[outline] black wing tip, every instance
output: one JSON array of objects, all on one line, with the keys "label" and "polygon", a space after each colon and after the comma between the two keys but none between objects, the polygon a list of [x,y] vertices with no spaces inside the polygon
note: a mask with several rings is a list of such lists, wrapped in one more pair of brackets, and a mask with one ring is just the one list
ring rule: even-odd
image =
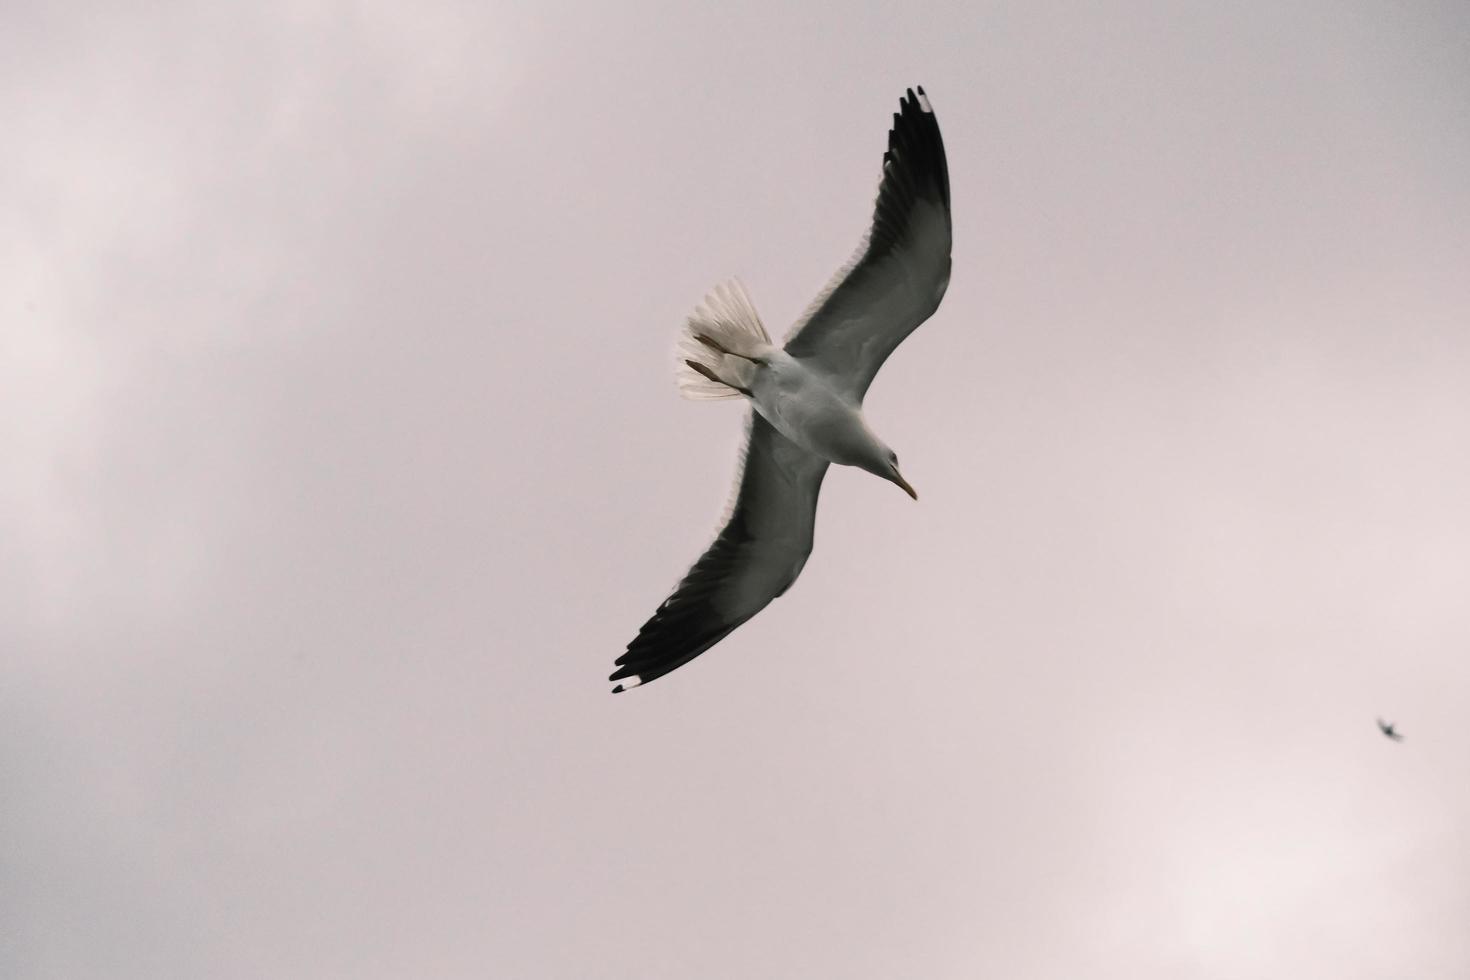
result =
[{"label": "black wing tip", "polygon": [[636,674],[627,673],[620,671],[609,677],[609,681],[629,681],[625,683],[619,683],[613,688],[612,693],[621,693],[643,685],[649,678],[642,677]]},{"label": "black wing tip", "polygon": [[905,95],[901,100],[901,109],[905,111],[915,108],[924,114],[933,115],[933,109],[926,91],[922,84],[906,89]]},{"label": "black wing tip", "polygon": [[885,156],[885,172],[889,162],[896,157],[900,166],[909,170],[915,180],[921,183],[932,181],[941,201],[947,208],[950,198],[947,159],[936,115],[923,86],[918,86],[907,90],[889,131],[888,146]]}]

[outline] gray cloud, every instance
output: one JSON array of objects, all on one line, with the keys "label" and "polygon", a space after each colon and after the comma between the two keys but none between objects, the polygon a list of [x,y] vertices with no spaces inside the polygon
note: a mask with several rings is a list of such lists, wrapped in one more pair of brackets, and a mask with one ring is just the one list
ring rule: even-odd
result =
[{"label": "gray cloud", "polygon": [[[852,976],[1460,977],[1470,965],[1466,787],[1470,548],[1470,127],[1465,120],[1470,23],[1458,5],[1299,4],[1268,12],[1204,5],[894,5],[851,8],[538,5],[311,3],[213,9],[17,6],[0,35],[0,209],[0,679],[0,972],[12,977],[241,976],[775,977]],[[727,493],[740,413],[677,400],[667,354],[678,322],[716,280],[739,273],[773,328],[797,314],[862,233],[888,114],[911,83],[931,90],[949,150],[956,206],[956,272],[943,308],[885,367],[868,404],[924,500],[836,471],[823,492],[816,551],[798,587],[707,656],[642,692],[606,695],[611,660],[705,542]],[[1373,715],[1397,719],[1408,741],[1387,744]]]}]

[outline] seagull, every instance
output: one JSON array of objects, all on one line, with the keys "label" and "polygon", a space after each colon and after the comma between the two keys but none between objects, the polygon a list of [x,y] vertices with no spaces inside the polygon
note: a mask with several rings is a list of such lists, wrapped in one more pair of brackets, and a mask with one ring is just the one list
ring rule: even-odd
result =
[{"label": "seagull", "polygon": [[1404,736],[1396,732],[1393,723],[1388,723],[1379,717],[1376,722],[1382,733],[1387,737],[1395,741],[1403,741]]},{"label": "seagull", "polygon": [[647,683],[682,666],[722,640],[792,586],[811,553],[818,492],[830,462],[860,468],[894,484],[916,500],[916,492],[900,473],[897,455],[870,428],[862,410],[863,399],[878,370],[894,349],[938,308],[950,279],[952,228],[947,158],[933,109],[923,87],[908,90],[893,117],[871,227],[856,252],[790,330],[782,346],[774,345],[741,282],[732,279],[715,288],[688,319],[678,341],[677,382],[684,397],[697,400],[743,398],[751,404],[742,461],[734,495],[717,538],[616,660],[613,694]]}]

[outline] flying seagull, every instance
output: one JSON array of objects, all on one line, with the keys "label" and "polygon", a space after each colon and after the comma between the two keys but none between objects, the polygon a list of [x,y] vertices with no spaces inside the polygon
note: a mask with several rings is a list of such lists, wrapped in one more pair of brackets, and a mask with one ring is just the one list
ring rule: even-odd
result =
[{"label": "flying seagull", "polygon": [[717,538],[616,660],[614,693],[647,683],[685,664],[720,641],[792,586],[811,552],[818,492],[829,463],[856,466],[894,484],[916,499],[918,495],[899,472],[897,455],[871,430],[863,414],[861,401],[880,367],[897,346],[938,308],[950,278],[952,229],[947,163],[938,124],[923,87],[906,92],[890,131],[871,228],[849,264],[838,273],[778,346],[773,344],[742,285],[734,279],[715,288],[689,318],[679,338],[677,378],[682,394],[691,399],[745,398],[752,404],[736,493]]},{"label": "flying seagull", "polygon": [[1388,723],[1379,717],[1376,722],[1382,733],[1387,737],[1395,741],[1403,741],[1404,736],[1396,732],[1393,723]]}]

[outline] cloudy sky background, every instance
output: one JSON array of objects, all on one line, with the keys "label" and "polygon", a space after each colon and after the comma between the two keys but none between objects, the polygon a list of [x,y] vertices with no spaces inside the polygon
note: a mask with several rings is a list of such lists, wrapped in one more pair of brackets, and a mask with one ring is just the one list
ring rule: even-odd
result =
[{"label": "cloudy sky background", "polygon": [[[0,972],[9,977],[831,977],[1464,978],[1470,955],[1470,9],[1461,3],[1120,4],[1020,3],[801,5],[518,3],[5,4],[0,24],[0,876]],[[734,465],[741,410],[677,399],[668,350],[681,319],[717,280],[738,273],[775,330],[793,318],[855,245],[868,217],[890,112],[913,83],[930,90],[948,147],[955,206],[955,273],[944,305],[881,373],[867,404],[922,499],[847,469],[826,480],[814,556],[793,591],[705,657],[641,691],[609,697],[611,661],[712,535]],[[1372,726],[1377,713],[1397,719],[1408,741],[1391,745]]]}]

